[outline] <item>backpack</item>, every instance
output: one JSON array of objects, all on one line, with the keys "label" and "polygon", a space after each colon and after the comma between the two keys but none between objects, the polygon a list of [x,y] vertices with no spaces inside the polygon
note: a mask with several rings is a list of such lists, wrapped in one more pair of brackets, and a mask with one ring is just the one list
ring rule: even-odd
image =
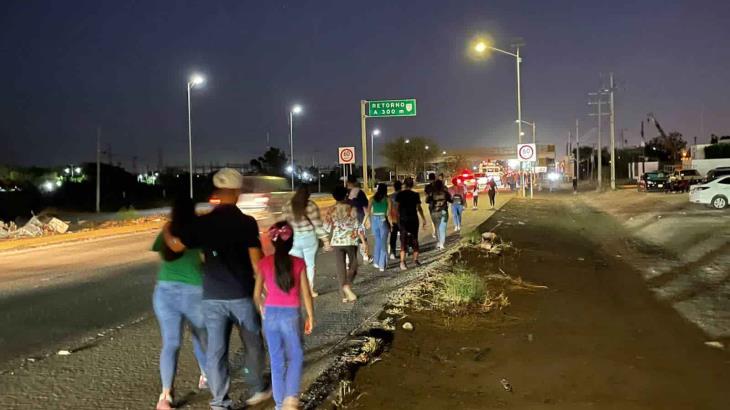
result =
[{"label": "backpack", "polygon": [[441,212],[447,210],[447,195],[443,190],[438,192],[433,192],[431,195],[432,208],[433,212]]}]

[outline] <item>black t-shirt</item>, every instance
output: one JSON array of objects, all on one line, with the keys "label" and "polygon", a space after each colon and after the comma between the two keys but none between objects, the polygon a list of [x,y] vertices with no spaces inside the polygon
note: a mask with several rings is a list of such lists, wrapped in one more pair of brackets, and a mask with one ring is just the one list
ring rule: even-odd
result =
[{"label": "black t-shirt", "polygon": [[427,197],[427,204],[428,202],[430,212],[441,212],[448,209],[448,203],[452,202],[452,198],[449,192],[445,190],[438,191],[432,190]]},{"label": "black t-shirt", "polygon": [[396,195],[395,200],[398,204],[399,220],[405,222],[418,221],[418,213],[417,211],[418,207],[421,203],[420,196],[418,193],[411,190],[403,190]]},{"label": "black t-shirt", "polygon": [[203,250],[205,261],[203,265],[203,299],[236,299],[252,297],[255,282],[253,268],[249,254],[249,248],[261,247],[257,222],[254,218],[244,214],[234,205],[223,205],[215,207],[213,211],[196,219],[194,223],[173,234],[179,237],[187,248],[198,248]]}]

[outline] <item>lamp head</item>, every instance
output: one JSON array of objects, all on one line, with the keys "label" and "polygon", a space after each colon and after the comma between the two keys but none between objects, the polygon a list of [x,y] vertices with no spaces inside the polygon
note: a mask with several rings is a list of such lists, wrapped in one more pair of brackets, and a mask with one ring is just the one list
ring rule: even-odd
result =
[{"label": "lamp head", "polygon": [[291,112],[294,114],[300,114],[303,110],[302,106],[297,104],[292,107]]},{"label": "lamp head", "polygon": [[195,86],[203,84],[205,82],[205,78],[200,74],[193,74],[190,79],[190,85]]}]

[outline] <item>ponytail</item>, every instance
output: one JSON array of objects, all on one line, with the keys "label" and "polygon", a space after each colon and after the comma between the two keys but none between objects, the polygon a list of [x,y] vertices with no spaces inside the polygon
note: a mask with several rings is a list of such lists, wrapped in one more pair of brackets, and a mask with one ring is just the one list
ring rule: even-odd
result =
[{"label": "ponytail", "polygon": [[278,222],[269,229],[269,236],[275,248],[274,258],[275,276],[275,281],[278,287],[283,291],[288,293],[294,286],[294,281],[292,269],[292,260],[289,254],[293,245],[293,232],[291,226],[285,222]]}]

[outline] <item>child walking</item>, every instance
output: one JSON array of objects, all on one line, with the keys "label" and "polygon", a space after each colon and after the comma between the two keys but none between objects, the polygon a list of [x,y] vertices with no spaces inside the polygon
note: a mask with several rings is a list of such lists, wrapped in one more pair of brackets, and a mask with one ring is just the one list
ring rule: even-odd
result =
[{"label": "child walking", "polygon": [[310,285],[307,277],[305,260],[289,254],[293,245],[293,229],[287,222],[278,222],[268,230],[268,235],[275,249],[275,253],[260,260],[258,266],[259,273],[256,279],[254,294],[255,303],[261,309],[264,333],[266,337],[270,357],[273,394],[277,410],[294,410],[299,408],[299,396],[303,362],[302,329],[300,311],[300,301],[304,304],[306,315],[304,323],[304,334],[310,335],[314,324],[313,305]]}]

